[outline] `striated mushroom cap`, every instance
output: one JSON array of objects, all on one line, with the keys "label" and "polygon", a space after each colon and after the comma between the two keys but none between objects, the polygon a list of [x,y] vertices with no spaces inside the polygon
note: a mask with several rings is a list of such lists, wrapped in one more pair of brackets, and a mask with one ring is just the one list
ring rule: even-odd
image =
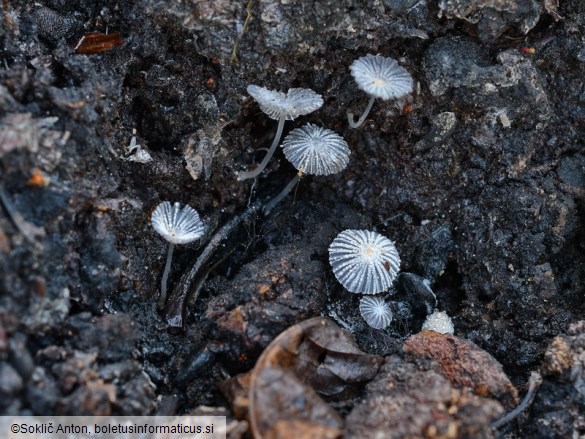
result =
[{"label": "striated mushroom cap", "polygon": [[282,146],[286,158],[301,172],[313,175],[327,175],[339,172],[347,166],[351,152],[347,144],[344,139],[333,131],[312,124],[308,124],[302,127],[292,130],[283,142]]},{"label": "striated mushroom cap", "polygon": [[182,208],[178,202],[172,203],[166,201],[159,204],[154,211],[151,217],[151,223],[156,232],[172,244],[186,244],[196,240],[202,236],[204,231],[204,225],[199,216],[196,210],[187,205]]},{"label": "striated mushroom cap", "polygon": [[329,246],[329,260],[337,280],[350,292],[366,294],[375,294],[385,291],[391,286],[399,271],[400,259],[394,243],[389,239],[378,233],[365,230],[350,230],[341,231]]},{"label": "striated mushroom cap", "polygon": [[248,85],[247,91],[258,103],[261,110],[271,118],[277,120],[284,116],[286,120],[292,120],[301,115],[309,114],[321,107],[324,103],[322,97],[311,89],[297,88],[290,88],[286,94],[282,92],[271,90],[255,85]]},{"label": "striated mushroom cap", "polygon": [[357,83],[358,87],[370,95],[385,100],[402,97],[413,91],[413,81],[411,76],[407,70],[399,65],[396,60],[378,55],[373,55],[369,54],[356,60],[351,64],[350,69],[352,75]]},{"label": "striated mushroom cap", "polygon": [[389,305],[385,302],[383,298],[378,295],[374,296],[365,296],[360,300],[359,309],[362,316],[368,325],[376,329],[384,329],[391,323],[393,315]]}]

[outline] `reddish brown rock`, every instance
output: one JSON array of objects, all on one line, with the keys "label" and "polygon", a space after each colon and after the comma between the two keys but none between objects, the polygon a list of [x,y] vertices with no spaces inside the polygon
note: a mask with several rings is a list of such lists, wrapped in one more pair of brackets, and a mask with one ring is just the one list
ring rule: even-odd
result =
[{"label": "reddish brown rock", "polygon": [[492,438],[490,423],[503,414],[503,408],[497,401],[476,396],[468,389],[457,389],[441,373],[436,363],[424,359],[417,364],[410,363],[396,355],[387,358],[378,375],[366,388],[367,392],[363,401],[356,405],[346,420],[345,439],[408,438]]},{"label": "reddish brown rock", "polygon": [[408,338],[403,345],[403,349],[406,353],[434,358],[439,363],[442,372],[452,384],[458,387],[467,387],[472,389],[476,395],[487,397],[495,397],[507,407],[511,408],[518,404],[518,392],[508,377],[503,371],[502,366],[496,359],[469,340],[465,340],[449,334],[440,334],[436,332],[425,330]]}]

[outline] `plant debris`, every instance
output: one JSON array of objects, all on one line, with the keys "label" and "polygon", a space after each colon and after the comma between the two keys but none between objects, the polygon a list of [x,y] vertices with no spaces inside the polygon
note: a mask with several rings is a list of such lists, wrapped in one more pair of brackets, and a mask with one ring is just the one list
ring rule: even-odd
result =
[{"label": "plant debris", "polygon": [[[341,417],[324,402],[351,398],[360,387],[376,375],[382,361],[380,357],[368,355],[361,351],[350,336],[329,320],[319,317],[302,322],[289,328],[277,337],[264,351],[248,378],[237,378],[235,383],[249,393],[246,402],[253,435],[258,438],[283,437],[298,437],[294,428],[299,427],[307,437],[339,437],[343,424]],[[242,397],[233,399],[241,406],[236,411],[242,415]],[[224,384],[224,389],[233,394],[233,380],[231,384]],[[304,403],[300,405],[296,402],[302,399]]]}]

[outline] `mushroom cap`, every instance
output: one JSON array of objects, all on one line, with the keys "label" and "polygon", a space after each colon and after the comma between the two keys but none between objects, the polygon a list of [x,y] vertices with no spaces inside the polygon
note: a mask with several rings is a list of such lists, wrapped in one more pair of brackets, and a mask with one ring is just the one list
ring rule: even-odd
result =
[{"label": "mushroom cap", "polygon": [[324,103],[322,97],[311,89],[297,88],[290,88],[286,94],[282,92],[271,90],[255,85],[248,85],[247,91],[259,104],[261,110],[271,118],[277,120],[284,116],[286,120],[292,120],[301,115],[305,115],[314,111],[321,107]]},{"label": "mushroom cap", "polygon": [[360,300],[359,309],[362,316],[369,326],[373,327],[375,329],[384,329],[391,323],[393,315],[389,305],[385,302],[383,298],[378,295],[373,296],[365,296]]},{"label": "mushroom cap", "polygon": [[338,234],[329,247],[329,260],[337,280],[350,292],[366,294],[375,294],[385,291],[391,286],[399,271],[400,261],[397,249],[391,240],[376,232],[364,230],[353,230],[349,229]]},{"label": "mushroom cap", "polygon": [[402,97],[413,91],[413,81],[411,76],[407,70],[399,65],[396,60],[378,55],[373,55],[369,54],[356,60],[351,64],[350,69],[352,75],[357,83],[358,87],[370,95],[385,100]]},{"label": "mushroom cap", "polygon": [[199,216],[196,210],[187,205],[182,208],[178,202],[172,203],[166,201],[159,204],[154,211],[151,217],[151,223],[156,232],[162,236],[168,241],[174,244],[186,244],[198,239],[203,235],[204,229],[204,225]]},{"label": "mushroom cap", "polygon": [[331,130],[311,124],[307,124],[302,127],[292,130],[284,140],[282,145],[285,156],[299,171],[313,175],[327,175],[339,172],[347,166],[351,152],[347,144],[343,138]]}]

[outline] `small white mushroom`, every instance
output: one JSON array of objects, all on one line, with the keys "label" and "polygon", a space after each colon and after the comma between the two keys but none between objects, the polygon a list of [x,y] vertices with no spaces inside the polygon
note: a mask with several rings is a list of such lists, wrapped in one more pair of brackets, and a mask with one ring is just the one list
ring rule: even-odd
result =
[{"label": "small white mushroom", "polygon": [[354,61],[350,66],[350,70],[359,88],[371,96],[370,100],[364,112],[357,122],[354,122],[354,117],[352,113],[348,113],[348,121],[351,128],[357,128],[362,125],[370,111],[376,98],[380,98],[384,100],[400,98],[413,91],[413,81],[411,76],[406,69],[398,65],[397,61],[391,58],[369,54]]},{"label": "small white mushroom", "polygon": [[350,230],[341,231],[329,246],[329,260],[337,280],[350,292],[366,294],[377,294],[390,288],[399,271],[400,261],[398,252],[394,244],[391,240],[376,232],[364,230]]},{"label": "small white mushroom", "polygon": [[278,120],[278,125],[276,134],[272,144],[269,150],[259,165],[255,170],[247,172],[238,172],[238,179],[240,181],[258,176],[266,166],[274,153],[282,135],[285,120],[292,120],[301,115],[308,114],[320,108],[323,104],[323,100],[321,96],[312,90],[300,88],[290,88],[286,94],[282,92],[271,90],[255,85],[249,85],[247,88],[248,93],[258,102],[261,110],[273,119]]},{"label": "small white mushroom", "polygon": [[194,241],[198,239],[203,235],[204,229],[204,225],[199,216],[196,210],[187,205],[182,208],[178,202],[172,204],[166,201],[159,204],[154,211],[151,217],[151,223],[156,232],[169,242],[169,246],[166,263],[161,282],[161,291],[158,304],[161,309],[166,301],[167,284],[168,276],[170,271],[172,256],[175,244],[186,244]]},{"label": "small white mushroom", "polygon": [[302,127],[292,130],[287,136],[282,144],[284,155],[298,170],[297,174],[281,192],[264,207],[264,214],[269,213],[272,208],[286,196],[298,182],[303,174],[318,175],[330,175],[341,171],[347,166],[351,152],[347,144],[343,138],[331,130],[311,124],[307,124]]},{"label": "small white mushroom", "polygon": [[360,301],[359,309],[362,316],[368,325],[376,329],[385,329],[391,322],[393,316],[390,307],[379,294],[374,296],[364,296]]},{"label": "small white mushroom", "polygon": [[291,131],[282,144],[284,155],[295,167],[300,172],[312,175],[330,175],[341,171],[347,166],[351,152],[347,144],[343,138],[331,130],[314,125],[309,123],[302,127]]}]

